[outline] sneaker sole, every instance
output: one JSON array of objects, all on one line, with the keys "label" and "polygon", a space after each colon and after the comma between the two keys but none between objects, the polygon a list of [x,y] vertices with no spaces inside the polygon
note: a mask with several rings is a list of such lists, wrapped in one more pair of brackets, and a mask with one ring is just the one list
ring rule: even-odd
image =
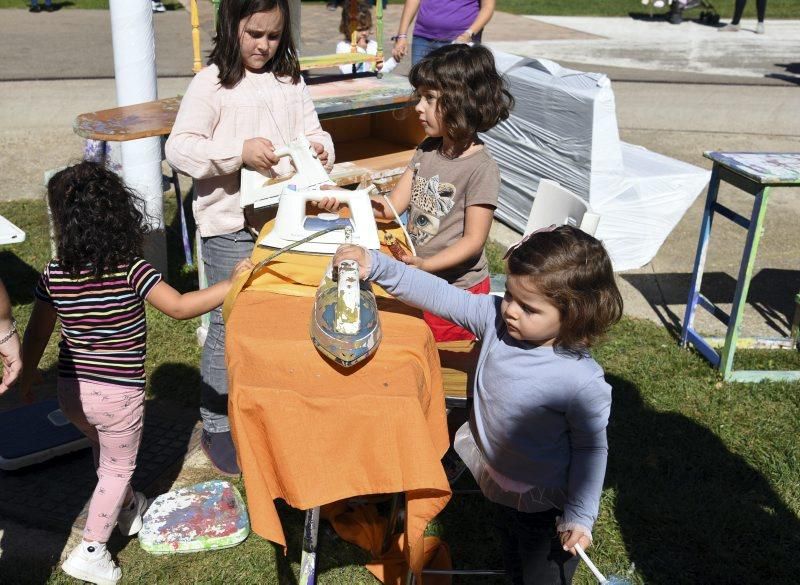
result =
[{"label": "sneaker sole", "polygon": [[103,578],[93,575],[88,572],[68,564],[69,559],[62,564],[61,568],[65,573],[74,578],[97,585],[116,585],[119,581],[119,579],[116,580]]}]

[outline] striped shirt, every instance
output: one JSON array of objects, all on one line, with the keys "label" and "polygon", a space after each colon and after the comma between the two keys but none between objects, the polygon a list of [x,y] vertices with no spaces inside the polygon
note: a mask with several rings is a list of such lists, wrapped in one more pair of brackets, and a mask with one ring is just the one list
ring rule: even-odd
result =
[{"label": "striped shirt", "polygon": [[146,321],[143,301],[162,277],[147,261],[138,259],[129,264],[96,279],[87,269],[75,278],[62,270],[57,260],[51,261],[41,276],[35,290],[35,297],[54,306],[62,326],[58,369],[60,377],[142,388],[145,384]]}]

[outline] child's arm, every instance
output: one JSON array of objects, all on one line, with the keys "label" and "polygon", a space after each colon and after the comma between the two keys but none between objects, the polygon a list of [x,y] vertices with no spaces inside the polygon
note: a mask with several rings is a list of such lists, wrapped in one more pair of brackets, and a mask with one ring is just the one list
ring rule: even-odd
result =
[{"label": "child's arm", "polygon": [[427,272],[436,273],[452,268],[480,255],[488,237],[494,215],[494,207],[487,205],[471,205],[465,209],[465,226],[463,236],[451,245],[433,256],[424,259],[417,256],[406,256],[401,259],[406,263],[415,266]]},{"label": "child's arm", "polygon": [[22,349],[23,366],[19,381],[19,385],[23,396],[27,399],[31,396],[32,387],[37,375],[37,368],[54,329],[58,314],[52,304],[36,298],[31,316],[25,331]]},{"label": "child's arm", "polygon": [[[407,168],[388,197],[398,214],[402,214],[407,208],[411,199],[411,190],[413,178],[413,169]],[[375,218],[381,220],[397,220],[393,212],[382,196],[372,196],[371,201]],[[332,212],[336,212],[341,208],[341,204],[335,197],[327,197],[315,203],[319,208]]]},{"label": "child's arm", "polygon": [[193,318],[212,310],[221,305],[234,280],[243,273],[252,269],[253,265],[249,258],[239,262],[234,268],[229,278],[219,282],[207,288],[182,294],[163,281],[158,282],[147,295],[146,300],[157,309],[168,316],[180,320]]},{"label": "child's arm", "polygon": [[569,469],[567,492],[567,501],[564,507],[564,513],[558,526],[558,530],[562,535],[562,543],[566,550],[573,551],[574,543],[579,542],[585,547],[591,543],[591,530],[597,517],[605,474],[608,452],[608,445],[606,432],[611,404],[611,387],[604,381],[602,369],[595,376],[572,400],[566,414],[570,434],[571,454]]},{"label": "child's arm", "polygon": [[453,322],[482,338],[487,323],[493,322],[497,298],[490,295],[473,295],[448,283],[444,280],[435,276],[409,267],[378,251],[345,245],[338,249],[332,262],[336,267],[342,260],[351,259],[359,263],[360,278],[376,282],[394,296],[406,303],[428,311]]}]

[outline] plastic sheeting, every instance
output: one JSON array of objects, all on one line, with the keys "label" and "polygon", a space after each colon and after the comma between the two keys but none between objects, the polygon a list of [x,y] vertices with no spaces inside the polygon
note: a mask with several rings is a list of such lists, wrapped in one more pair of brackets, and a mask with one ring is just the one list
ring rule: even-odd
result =
[{"label": "plastic sheeting", "polygon": [[606,246],[617,271],[641,267],[653,258],[663,242],[708,182],[711,173],[701,168],[619,141],[614,96],[609,79],[603,74],[582,72],[566,69],[551,61],[530,59],[495,51],[498,69],[505,74],[516,104],[511,117],[482,136],[498,164],[503,179],[496,217],[520,232],[524,230],[540,178],[555,180],[589,203],[590,209],[601,216],[596,235]]}]

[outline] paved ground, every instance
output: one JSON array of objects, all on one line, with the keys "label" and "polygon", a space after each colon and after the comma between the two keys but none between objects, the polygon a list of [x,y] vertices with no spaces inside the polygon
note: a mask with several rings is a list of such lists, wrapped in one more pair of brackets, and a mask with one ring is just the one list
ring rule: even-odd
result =
[{"label": "paved ground", "polygon": [[[495,47],[527,55],[549,57],[574,68],[605,72],[613,81],[621,139],[708,168],[702,150],[755,150],[800,151],[800,62],[800,21],[769,21],[764,37],[746,31],[727,36],[691,21],[675,27],[660,21],[623,18],[520,17],[498,13],[486,31],[485,42]],[[33,16],[24,10],[1,10],[0,53],[16,57],[0,61],[0,200],[40,197],[43,170],[80,159],[82,142],[71,132],[76,114],[114,106],[115,101],[108,12],[66,10]],[[762,334],[784,332],[792,309],[791,298],[800,285],[794,237],[800,205],[798,194],[785,190],[774,193],[745,323],[748,332]],[[702,206],[702,194],[649,265],[619,275],[628,314],[677,326],[682,316]],[[190,79],[191,56],[188,12],[179,10],[155,16],[159,96],[182,93]],[[719,302],[731,299],[743,236],[726,222],[718,222],[707,265],[708,295]],[[53,563],[64,547],[66,538],[5,521],[0,524],[0,560],[25,562],[33,556]],[[317,4],[303,6],[303,51],[307,54],[325,53],[338,39],[338,15]],[[179,480],[205,479],[210,473],[202,455],[186,462]],[[212,16],[208,3],[201,1],[201,41],[205,53],[210,46]],[[747,195],[725,188],[721,197],[737,210],[745,212],[752,199]],[[387,37],[396,29],[400,7],[392,4],[387,11]],[[719,325],[702,319],[700,329],[720,333]],[[499,239],[514,239],[499,226],[493,233]],[[36,541],[37,548],[16,545]]]}]

